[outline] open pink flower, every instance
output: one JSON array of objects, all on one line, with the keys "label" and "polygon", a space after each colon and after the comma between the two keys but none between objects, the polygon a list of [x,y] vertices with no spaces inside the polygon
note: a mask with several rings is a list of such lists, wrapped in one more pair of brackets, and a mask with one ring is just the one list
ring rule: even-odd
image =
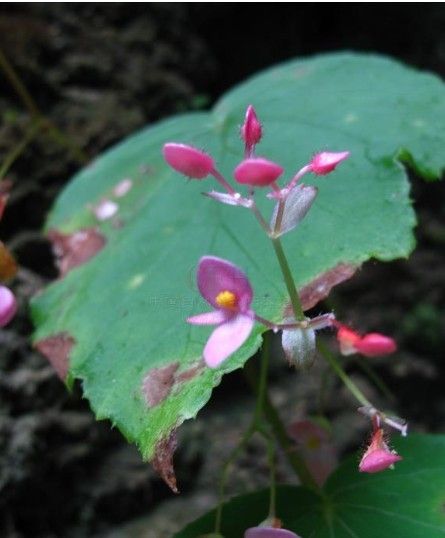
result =
[{"label": "open pink flower", "polygon": [[374,473],[379,472],[391,467],[403,458],[394,451],[391,451],[385,441],[383,436],[384,434],[383,429],[377,428],[374,432],[370,444],[360,462],[359,467],[359,472]]},{"label": "open pink flower", "polygon": [[180,143],[168,142],[163,147],[163,155],[165,160],[173,169],[190,178],[198,179],[202,179],[209,175],[214,170],[214,162],[211,156],[192,146]]},{"label": "open pink flower", "polygon": [[339,163],[349,157],[350,153],[348,150],[343,152],[322,152],[318,153],[314,156],[309,164],[309,167],[312,172],[317,175],[326,175],[333,171]]},{"label": "open pink flower", "polygon": [[337,323],[338,332],[337,335],[337,339],[340,345],[340,350],[343,355],[350,355],[355,353],[359,353],[365,356],[370,357],[381,356],[390,354],[396,351],[397,347],[396,342],[390,337],[377,333],[369,333],[363,336],[343,324]]},{"label": "open pink flower", "polygon": [[207,302],[216,309],[212,311],[187,318],[188,323],[200,325],[217,325],[207,342],[203,352],[204,360],[209,367],[214,368],[218,366],[241,346],[251,333],[255,320],[255,314],[250,308],[253,297],[253,292],[250,284],[246,276],[238,267],[223,259],[212,256],[205,256],[200,259],[197,274],[197,282],[200,293]]}]

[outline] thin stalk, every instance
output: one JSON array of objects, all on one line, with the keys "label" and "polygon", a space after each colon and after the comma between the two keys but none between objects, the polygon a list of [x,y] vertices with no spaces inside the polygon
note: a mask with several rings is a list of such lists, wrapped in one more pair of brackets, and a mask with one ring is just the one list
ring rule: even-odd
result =
[{"label": "thin stalk", "polygon": [[274,229],[274,236],[278,237],[280,235],[285,206],[285,200],[281,199],[279,199],[278,204],[277,216],[276,217]]},{"label": "thin stalk", "polygon": [[6,57],[4,53],[0,50],[0,68],[4,73],[9,82],[30,114],[34,121],[38,121],[42,130],[47,130],[47,134],[60,145],[66,147],[69,151],[81,164],[85,164],[88,160],[87,155],[70,140],[55,124],[41,112],[32,97],[11,64]]},{"label": "thin stalk", "polygon": [[7,154],[2,163],[0,167],[0,180],[3,179],[13,164],[16,160],[26,148],[33,139],[38,132],[41,127],[41,124],[38,120],[33,122],[31,126],[27,131],[21,141]]},{"label": "thin stalk", "polygon": [[269,225],[259,210],[253,198],[251,198],[252,204],[250,207],[254,215],[261,226],[267,235],[270,236],[271,231]]},{"label": "thin stalk", "polygon": [[327,362],[331,368],[337,375],[348,389],[359,402],[364,406],[374,407],[355,384],[344,370],[337,359],[320,340],[317,341],[317,347],[320,353],[324,358]]},{"label": "thin stalk", "polygon": [[378,374],[376,374],[366,361],[360,357],[356,357],[355,362],[369,378],[388,400],[395,401],[396,399],[394,395],[383,380],[382,380]]},{"label": "thin stalk", "polygon": [[272,244],[274,248],[283,276],[290,298],[294,314],[296,320],[304,320],[305,318],[298,292],[296,288],[294,280],[285,254],[280,239],[278,238],[271,238]]},{"label": "thin stalk", "polygon": [[229,194],[234,195],[236,194],[235,190],[232,187],[217,169],[213,169],[210,173],[227,191]]},{"label": "thin stalk", "polygon": [[245,431],[236,447],[233,450],[223,467],[218,490],[218,505],[215,520],[215,533],[220,533],[221,527],[225,487],[231,466],[253,435],[258,431],[263,431],[260,422],[263,412],[263,407],[267,389],[267,377],[270,349],[270,340],[269,335],[265,335],[261,355],[260,375],[257,381],[256,390],[256,403],[254,416],[252,421],[247,430]]},{"label": "thin stalk", "polygon": [[[285,427],[280,418],[266,391],[264,396],[263,405],[263,412],[264,416],[269,423],[274,436],[281,447],[290,465],[302,484],[318,493],[321,492],[304,461],[298,453],[294,443],[289,438]],[[248,382],[255,394],[258,394],[258,389],[257,374],[254,367],[250,361],[245,364],[244,371],[245,375]]]}]

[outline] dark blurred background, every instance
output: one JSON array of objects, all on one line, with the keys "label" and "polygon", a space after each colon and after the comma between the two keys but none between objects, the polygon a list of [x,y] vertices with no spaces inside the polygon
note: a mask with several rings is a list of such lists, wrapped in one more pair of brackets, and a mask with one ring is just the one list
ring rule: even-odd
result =
[{"label": "dark blurred background", "polygon": [[[160,538],[170,536],[180,524],[213,504],[216,464],[234,442],[249,413],[242,379],[236,372],[228,383],[235,395],[229,408],[225,403],[227,381],[216,392],[212,404],[195,421],[184,426],[176,463],[183,495],[175,500],[153,472],[107,423],[96,423],[77,389],[70,396],[47,363],[28,344],[32,329],[26,306],[31,295],[57,276],[49,243],[39,232],[54,198],[73,173],[101,151],[142,126],[178,112],[209,107],[227,89],[257,71],[285,59],[341,49],[378,52],[445,76],[445,6],[441,4],[213,4],[49,3],[19,4],[1,3],[0,8],[0,165],[16,151],[16,158],[5,177],[13,185],[9,204],[1,225],[1,238],[12,250],[22,267],[12,285],[20,300],[20,313],[0,335],[0,536],[9,538],[28,537],[137,536]],[[443,183],[425,184],[413,175],[413,197],[419,217],[418,249],[410,260],[366,267],[353,281],[341,287],[336,298],[352,319],[372,328],[376,323],[397,336],[403,351],[391,364],[377,363],[377,371],[395,393],[395,406],[418,430],[437,431],[444,426],[445,404],[439,381],[443,368],[445,302],[444,291],[445,193]],[[333,381],[330,412],[337,431],[336,446],[341,453],[356,446],[365,429],[349,400]],[[298,384],[299,403],[292,400],[297,380],[287,387],[288,370],[277,368],[273,373],[275,396],[287,419],[292,420],[291,410],[311,412],[311,393]],[[238,468],[233,489],[249,486],[252,475],[266,472],[260,451]],[[349,368],[361,384],[369,381],[353,363]],[[31,138],[29,131],[34,119],[45,126]],[[381,296],[392,305],[383,312],[377,307]],[[28,136],[28,143],[20,150],[21,142]]]}]

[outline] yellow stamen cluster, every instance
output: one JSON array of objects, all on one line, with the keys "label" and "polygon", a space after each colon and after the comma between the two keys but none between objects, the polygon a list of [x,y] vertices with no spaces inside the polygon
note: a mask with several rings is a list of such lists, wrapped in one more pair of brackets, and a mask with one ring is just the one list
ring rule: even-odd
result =
[{"label": "yellow stamen cluster", "polygon": [[220,307],[231,309],[235,308],[237,305],[237,297],[233,292],[226,290],[222,291],[216,296],[215,301]]}]

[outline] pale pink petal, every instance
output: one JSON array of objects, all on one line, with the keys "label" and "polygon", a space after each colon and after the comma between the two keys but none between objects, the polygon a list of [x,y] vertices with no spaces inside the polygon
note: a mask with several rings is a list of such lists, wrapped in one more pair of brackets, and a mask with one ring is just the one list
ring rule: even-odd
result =
[{"label": "pale pink petal", "polygon": [[192,316],[187,318],[187,322],[191,324],[200,325],[215,325],[223,323],[227,320],[227,313],[222,310],[217,310],[208,312]]},{"label": "pale pink petal", "polygon": [[300,538],[298,535],[291,531],[286,529],[269,527],[254,527],[247,530],[244,535],[244,538]]},{"label": "pale pink petal", "polygon": [[239,314],[234,316],[216,328],[210,336],[207,342],[203,353],[206,364],[213,369],[218,366],[241,346],[249,336],[252,330],[254,323],[254,319],[252,315],[244,314]]},{"label": "pale pink petal", "polygon": [[212,256],[205,256],[199,261],[197,276],[197,282],[200,293],[215,308],[219,307],[215,300],[218,294],[223,291],[230,291],[234,293],[238,299],[238,307],[241,312],[245,312],[249,309],[253,296],[253,292],[249,282],[245,274],[237,267],[233,264],[223,259]]}]

